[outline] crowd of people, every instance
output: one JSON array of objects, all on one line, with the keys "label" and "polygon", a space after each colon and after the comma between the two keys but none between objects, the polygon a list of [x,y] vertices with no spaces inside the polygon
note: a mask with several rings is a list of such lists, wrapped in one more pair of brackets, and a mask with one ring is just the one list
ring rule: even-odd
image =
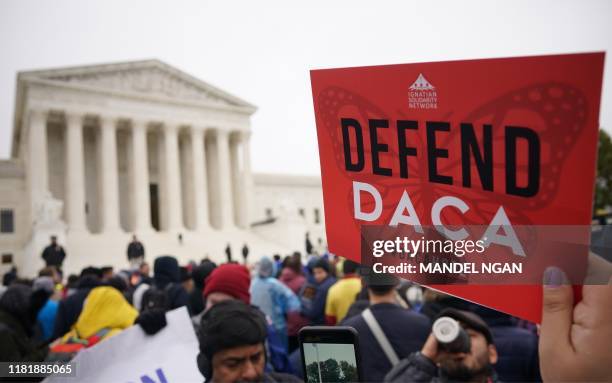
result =
[{"label": "crowd of people", "polygon": [[[538,352],[539,329],[533,324],[481,306],[383,274],[376,274],[360,268],[359,264],[327,253],[320,255],[295,253],[284,256],[262,257],[252,265],[247,262],[248,250],[243,246],[243,263],[238,263],[227,254],[227,262],[218,265],[208,258],[181,266],[175,257],[167,255],[155,257],[152,269],[145,258],[144,246],[134,237],[128,248],[129,268],[117,272],[111,267],[86,267],[77,275],[64,276],[61,267],[66,254],[55,238],[42,255],[48,263],[34,280],[21,279],[15,268],[5,275],[0,293],[0,361],[68,361],[81,350],[95,345],[131,326],[138,325],[148,334],[155,334],[165,326],[165,312],[183,306],[187,308],[200,343],[200,352],[195,362],[207,381],[224,382],[247,381],[276,382],[295,382],[304,380],[297,332],[306,325],[350,326],[357,330],[360,345],[362,378],[365,382],[448,381],[519,381],[564,380],[564,372],[574,380],[604,380],[610,377],[609,354],[590,357],[588,347],[611,339],[610,308],[612,293],[609,286],[587,286],[600,290],[583,292],[585,305],[573,312],[571,287],[560,284],[558,275],[549,278],[544,292],[544,312],[542,334],[549,337],[540,342],[541,363]],[[431,331],[433,321],[440,316],[450,316],[459,322],[470,336],[470,353],[450,353],[441,349]],[[567,363],[563,368],[551,368],[557,361]],[[584,315],[593,315],[592,323]]]}]

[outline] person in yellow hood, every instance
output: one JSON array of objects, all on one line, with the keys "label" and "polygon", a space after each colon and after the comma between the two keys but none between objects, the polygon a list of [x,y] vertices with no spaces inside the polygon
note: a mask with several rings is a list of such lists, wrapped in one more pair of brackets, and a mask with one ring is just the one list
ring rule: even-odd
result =
[{"label": "person in yellow hood", "polygon": [[101,286],[91,290],[84,303],[83,309],[76,323],[69,332],[64,335],[52,348],[52,352],[75,352],[83,348],[90,347],[102,340],[106,339],[133,325],[138,317],[138,312],[135,308],[131,306],[121,293],[113,287]]}]

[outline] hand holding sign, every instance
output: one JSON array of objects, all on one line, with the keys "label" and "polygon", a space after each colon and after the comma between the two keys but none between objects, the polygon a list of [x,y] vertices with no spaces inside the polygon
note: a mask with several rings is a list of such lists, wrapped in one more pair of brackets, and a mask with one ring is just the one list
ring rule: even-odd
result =
[{"label": "hand holding sign", "polygon": [[543,311],[539,346],[541,375],[544,381],[612,381],[612,354],[608,351],[612,334],[612,278],[608,285],[584,285],[582,292],[582,300],[574,307],[573,291],[562,271],[551,267],[545,274],[543,298]]},{"label": "hand holding sign", "polygon": [[[568,246],[586,247],[588,240],[596,159],[598,122],[604,53],[580,54],[446,62],[319,70],[311,71],[311,78],[319,144],[328,243],[331,252],[355,260],[362,254],[363,226],[410,227],[420,234],[418,227],[433,227],[450,240],[466,240],[466,226],[485,228],[473,240],[487,239],[487,256],[498,262],[497,250],[509,251],[514,260],[542,260],[542,233],[547,233],[545,225],[558,225],[570,230]],[[438,285],[434,287],[446,292],[531,321],[539,321],[541,311],[540,270],[532,283],[497,285],[494,290],[478,285]],[[587,251],[575,251],[570,259],[574,269],[582,270],[587,258]],[[555,235],[547,238],[566,240],[567,236]],[[447,278],[453,283],[465,279]],[[521,226],[526,229],[522,235],[518,230]],[[493,231],[502,227],[504,234]]]}]

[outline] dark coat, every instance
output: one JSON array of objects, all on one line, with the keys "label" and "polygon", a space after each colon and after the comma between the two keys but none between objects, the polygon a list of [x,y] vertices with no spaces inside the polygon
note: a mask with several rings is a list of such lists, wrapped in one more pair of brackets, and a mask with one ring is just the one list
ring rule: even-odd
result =
[{"label": "dark coat", "polygon": [[[381,303],[370,306],[371,311],[400,359],[405,358],[413,352],[420,350],[429,335],[431,328],[430,320],[424,315],[414,312],[392,303]],[[354,327],[358,333],[363,377],[363,381],[370,382],[381,382],[392,366],[378,342],[370,330],[362,315],[358,314],[342,321],[341,325]]]},{"label": "dark coat", "polygon": [[59,338],[68,332],[77,320],[82,310],[84,302],[91,289],[100,285],[100,283],[98,279],[92,276],[84,276],[79,283],[76,292],[60,301],[58,306],[53,335],[53,339]]},{"label": "dark coat", "polygon": [[[310,320],[312,325],[325,325],[325,308],[328,291],[332,285],[336,282],[336,278],[329,276],[324,280],[315,286],[308,284],[305,285],[301,294],[302,308],[302,314]],[[315,290],[313,299],[306,296],[311,294],[306,292],[311,289]]]},{"label": "dark coat", "polygon": [[216,267],[216,264],[212,262],[204,262],[204,263],[195,267],[192,271],[192,277],[194,284],[194,288],[189,295],[190,303],[189,303],[192,310],[192,315],[198,315],[204,310],[205,306],[205,300],[203,296],[203,292],[205,284],[205,280]]},{"label": "dark coat", "polygon": [[[399,362],[393,369],[386,374],[384,381],[387,382],[410,382],[429,383],[448,382],[449,380],[445,377],[434,363],[434,362],[424,356],[419,352],[415,352]],[[500,382],[495,371],[491,371],[490,379],[489,382]]]},{"label": "dark coat", "polygon": [[60,269],[66,256],[65,252],[62,246],[58,245],[49,245],[43,250],[42,257],[45,261],[47,266],[56,266]]},{"label": "dark coat", "polygon": [[33,361],[40,362],[44,360],[49,351],[47,345],[37,345],[33,338],[28,337],[25,329],[17,319],[7,312],[0,310],[0,346],[0,362],[19,361]]},{"label": "dark coat", "polygon": [[516,326],[516,319],[506,314],[490,309],[478,305],[474,310],[487,324],[492,332],[493,338],[498,354],[498,360],[495,366],[495,369],[500,379],[506,381],[517,381],[526,382],[541,381],[539,368],[538,345],[538,339],[537,335],[526,329]]},{"label": "dark coat", "polygon": [[48,352],[47,346],[40,346],[34,339],[33,332],[35,313],[37,310],[32,307],[32,289],[23,285],[10,286],[0,299],[0,362],[17,361],[34,361],[38,362],[43,361]]},{"label": "dark coat", "polygon": [[192,316],[192,310],[190,306],[190,300],[187,292],[180,283],[180,268],[176,259],[170,256],[163,256],[157,258],[154,263],[154,286],[161,290],[167,291],[167,296],[169,304],[169,310],[171,310],[185,305]]}]

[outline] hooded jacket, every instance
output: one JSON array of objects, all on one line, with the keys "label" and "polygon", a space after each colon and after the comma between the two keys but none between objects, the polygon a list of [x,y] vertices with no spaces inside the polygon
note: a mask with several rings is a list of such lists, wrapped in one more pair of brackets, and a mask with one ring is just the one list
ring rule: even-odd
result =
[{"label": "hooded jacket", "polygon": [[259,262],[258,276],[252,282],[250,287],[251,303],[261,309],[272,321],[275,327],[282,336],[286,338],[287,330],[286,316],[288,312],[299,312],[301,307],[298,297],[286,286],[271,276],[275,275],[275,267],[272,261],[267,257],[263,257]]},{"label": "hooded jacket", "polygon": [[183,306],[186,306],[191,316],[192,314],[192,310],[189,303],[189,296],[187,292],[180,283],[180,268],[176,259],[171,256],[163,256],[156,258],[154,264],[154,286],[161,290],[166,290],[168,295],[169,309],[170,310]]},{"label": "hooded jacket", "polygon": [[88,347],[100,341],[112,336],[133,325],[139,313],[129,304],[125,298],[119,291],[112,287],[106,286],[102,286],[92,289],[86,300],[82,311],[73,329],[63,336],[59,344],[53,348],[53,351],[66,351],[64,345],[71,344]]}]

